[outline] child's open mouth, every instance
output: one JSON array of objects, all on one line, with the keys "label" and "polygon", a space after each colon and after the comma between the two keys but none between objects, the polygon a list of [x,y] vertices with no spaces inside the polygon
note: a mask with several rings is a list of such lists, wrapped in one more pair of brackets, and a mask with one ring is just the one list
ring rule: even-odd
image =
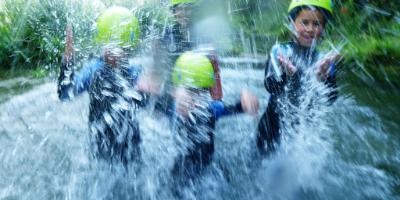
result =
[{"label": "child's open mouth", "polygon": [[314,37],[315,36],[303,35],[303,39],[310,42],[313,41]]}]

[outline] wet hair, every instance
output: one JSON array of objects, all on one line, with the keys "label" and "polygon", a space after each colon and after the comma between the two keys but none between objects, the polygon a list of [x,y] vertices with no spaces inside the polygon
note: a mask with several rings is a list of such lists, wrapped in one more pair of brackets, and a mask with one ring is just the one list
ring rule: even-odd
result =
[{"label": "wet hair", "polygon": [[290,11],[288,18],[291,21],[295,21],[297,17],[302,10],[312,10],[314,9],[318,11],[323,14],[324,20],[324,26],[330,21],[332,20],[332,15],[330,12],[323,8],[316,6],[300,6],[296,7]]}]

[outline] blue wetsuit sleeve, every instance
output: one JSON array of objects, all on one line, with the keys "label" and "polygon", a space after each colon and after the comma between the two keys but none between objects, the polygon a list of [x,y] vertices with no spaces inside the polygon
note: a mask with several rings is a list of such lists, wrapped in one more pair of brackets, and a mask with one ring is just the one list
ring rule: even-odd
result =
[{"label": "blue wetsuit sleeve", "polygon": [[86,66],[85,66],[78,72],[74,78],[74,95],[76,96],[88,90],[92,80],[93,74],[99,69],[100,65],[99,61],[92,61]]},{"label": "blue wetsuit sleeve", "polygon": [[130,84],[134,86],[135,85],[136,85],[138,79],[143,70],[142,66],[136,65],[131,65],[127,70],[128,75]]},{"label": "blue wetsuit sleeve", "polygon": [[93,75],[97,69],[101,67],[100,61],[92,61],[82,68],[79,72],[75,74],[74,67],[74,61],[67,62],[63,59],[58,82],[58,95],[60,100],[70,100],[75,96],[79,95],[85,91],[87,91],[90,85]]},{"label": "blue wetsuit sleeve", "polygon": [[329,77],[334,77],[335,75],[335,68],[336,68],[334,63],[331,63],[329,70]]},{"label": "blue wetsuit sleeve", "polygon": [[212,113],[215,119],[218,120],[220,117],[227,116],[239,113],[243,113],[243,109],[240,102],[237,103],[233,105],[225,105],[224,102],[223,102],[219,100],[215,100],[210,103],[210,110]]}]

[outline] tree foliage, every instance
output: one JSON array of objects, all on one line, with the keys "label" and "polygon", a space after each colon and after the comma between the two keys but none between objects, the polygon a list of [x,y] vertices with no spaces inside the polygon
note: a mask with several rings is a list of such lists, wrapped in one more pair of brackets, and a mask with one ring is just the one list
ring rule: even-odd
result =
[{"label": "tree foliage", "polygon": [[65,28],[67,23],[72,24],[74,31],[74,41],[78,58],[85,57],[98,50],[95,45],[93,38],[96,33],[96,19],[105,8],[115,5],[124,6],[132,10],[138,17],[141,24],[142,40],[146,35],[150,35],[150,29],[158,32],[165,18],[165,12],[160,5],[158,0],[149,1],[147,4],[136,3],[141,1],[116,0],[118,1],[102,0],[88,1],[70,0],[3,0],[0,5],[0,69],[6,70],[46,68],[48,70],[58,69],[64,49]]}]

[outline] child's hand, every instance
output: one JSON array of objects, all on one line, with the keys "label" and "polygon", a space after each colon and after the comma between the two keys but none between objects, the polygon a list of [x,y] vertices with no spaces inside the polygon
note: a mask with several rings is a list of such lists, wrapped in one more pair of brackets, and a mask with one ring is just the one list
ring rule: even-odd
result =
[{"label": "child's hand", "polygon": [[317,62],[316,67],[317,65],[317,72],[316,70],[317,79],[321,81],[326,80],[327,77],[329,73],[329,68],[331,64],[336,62],[336,61],[340,59],[341,55],[337,53],[332,53],[334,54],[329,55],[326,57]]},{"label": "child's hand", "polygon": [[282,67],[282,70],[287,72],[289,76],[291,76],[295,74],[297,70],[297,67],[295,66],[294,65],[289,59],[285,57],[280,54],[278,55],[278,59]]},{"label": "child's hand", "polygon": [[320,82],[321,81],[325,80],[328,74],[328,70],[331,62],[330,61],[329,59],[325,59],[321,60],[321,61],[317,63],[317,73],[316,71],[317,78]]},{"label": "child's hand", "polygon": [[66,40],[65,45],[64,58],[67,60],[73,59],[72,58],[74,54],[73,41],[73,34],[72,27],[69,23],[66,28]]},{"label": "child's hand", "polygon": [[255,116],[258,114],[259,107],[259,103],[258,98],[249,91],[247,90],[242,90],[241,95],[241,105],[244,111],[245,112]]},{"label": "child's hand", "polygon": [[176,108],[177,113],[182,116],[185,117],[189,116],[189,111],[191,111],[194,105],[193,105],[194,103],[192,98],[188,91],[184,88],[177,88],[174,92],[174,96]]},{"label": "child's hand", "polygon": [[157,96],[161,95],[161,82],[160,78],[156,75],[152,73],[147,73],[149,74],[145,74],[140,77],[137,84],[137,88],[138,90],[146,93],[151,95],[155,95]]}]

